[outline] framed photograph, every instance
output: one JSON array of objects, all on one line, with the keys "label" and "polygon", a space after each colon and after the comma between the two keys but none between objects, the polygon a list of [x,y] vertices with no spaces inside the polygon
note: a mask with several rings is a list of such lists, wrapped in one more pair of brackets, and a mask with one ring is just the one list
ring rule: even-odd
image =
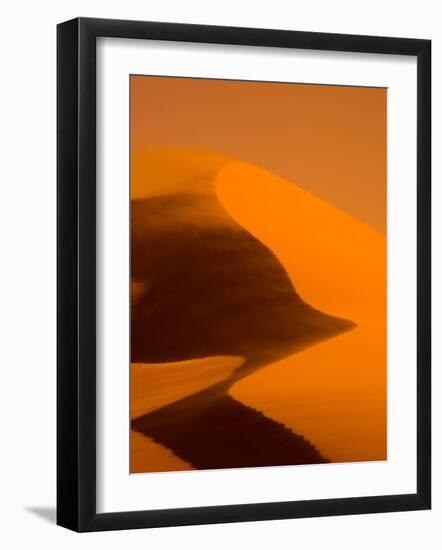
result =
[{"label": "framed photograph", "polygon": [[80,18],[58,25],[58,524],[76,532],[430,509],[431,504],[430,393],[430,40]]}]

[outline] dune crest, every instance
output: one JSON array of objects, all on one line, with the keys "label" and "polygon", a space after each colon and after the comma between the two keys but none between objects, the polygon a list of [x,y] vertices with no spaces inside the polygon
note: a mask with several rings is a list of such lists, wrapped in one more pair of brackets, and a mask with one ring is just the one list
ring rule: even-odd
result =
[{"label": "dune crest", "polygon": [[134,200],[189,191],[193,193],[200,191],[207,192],[210,188],[218,171],[225,165],[235,161],[233,158],[204,151],[186,150],[171,148],[147,149],[138,147],[131,150],[131,199]]},{"label": "dune crest", "polygon": [[351,318],[357,322],[356,316],[368,317],[372,312],[375,318],[385,313],[386,287],[386,236],[293,183],[289,182],[257,166],[242,162],[230,162],[222,167],[217,173],[215,188],[221,204],[233,219],[272,250],[287,270],[293,283],[304,300],[317,308],[334,315]]}]

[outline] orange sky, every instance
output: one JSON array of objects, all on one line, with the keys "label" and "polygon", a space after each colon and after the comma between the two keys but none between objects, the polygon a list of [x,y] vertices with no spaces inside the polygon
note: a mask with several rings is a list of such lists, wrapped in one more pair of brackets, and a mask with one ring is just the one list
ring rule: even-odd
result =
[{"label": "orange sky", "polygon": [[368,88],[162,77],[131,76],[131,142],[133,149],[142,150],[167,147],[203,150],[240,159],[262,167],[317,195],[381,232],[385,232],[386,222],[386,118],[387,90],[383,88]]}]

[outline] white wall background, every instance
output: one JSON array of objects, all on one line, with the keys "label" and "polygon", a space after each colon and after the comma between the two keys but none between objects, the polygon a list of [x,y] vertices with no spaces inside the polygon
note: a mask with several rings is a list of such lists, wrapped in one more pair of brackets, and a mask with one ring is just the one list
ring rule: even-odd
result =
[{"label": "white wall background", "polygon": [[99,544],[110,548],[215,548],[333,548],[345,549],[439,548],[442,540],[442,487],[441,483],[442,443],[441,347],[440,336],[442,304],[440,286],[434,285],[434,359],[433,363],[434,441],[434,511],[239,524],[77,535],[55,526],[55,165],[55,24],[77,16],[100,17],[294,29],[299,30],[429,38],[433,39],[433,143],[434,281],[441,279],[441,179],[442,13],[440,0],[396,1],[313,0],[309,2],[240,0],[217,2],[198,0],[168,0],[152,3],[129,0],[83,0],[56,2],[27,0],[7,3],[2,8],[0,109],[1,169],[0,222],[1,277],[0,292],[0,367],[1,371],[0,400],[0,543],[10,550],[41,545],[49,549],[94,548]]}]

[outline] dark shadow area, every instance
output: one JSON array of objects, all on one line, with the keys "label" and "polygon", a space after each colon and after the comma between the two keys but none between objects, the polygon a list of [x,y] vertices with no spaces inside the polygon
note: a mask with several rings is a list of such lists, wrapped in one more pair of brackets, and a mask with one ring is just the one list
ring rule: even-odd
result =
[{"label": "dark shadow area", "polygon": [[351,329],[355,326],[352,321],[328,315],[315,309],[303,301],[296,291],[284,267],[270,249],[240,226],[225,212],[215,196],[199,194],[180,194],[132,201],[131,212],[132,234],[131,267],[132,281],[140,291],[132,295],[131,328],[131,362],[136,363],[151,363],[181,361],[195,358],[225,355],[245,357],[248,371],[264,366],[311,345]]},{"label": "dark shadow area", "polygon": [[42,507],[34,506],[32,507],[26,507],[26,510],[30,513],[35,515],[48,522],[52,524],[56,523],[56,507]]},{"label": "dark shadow area", "polygon": [[132,428],[170,449],[179,457],[192,465],[195,469],[214,469],[324,463],[328,462],[309,441],[294,433],[282,424],[239,402],[226,393],[215,395],[210,389],[206,390],[144,415],[132,421]]}]

